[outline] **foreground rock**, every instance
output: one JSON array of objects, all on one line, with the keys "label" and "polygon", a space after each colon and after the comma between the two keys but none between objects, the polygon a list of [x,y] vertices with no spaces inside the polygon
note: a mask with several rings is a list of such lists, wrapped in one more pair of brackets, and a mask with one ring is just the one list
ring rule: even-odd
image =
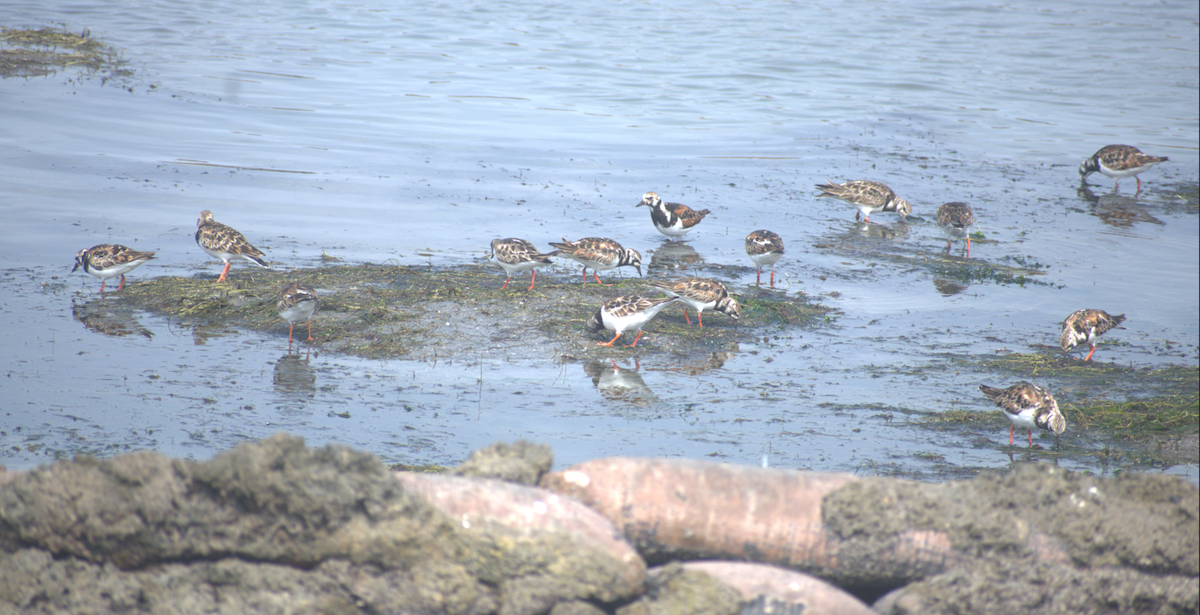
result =
[{"label": "foreground rock", "polygon": [[0,487],[0,612],[51,613],[382,613],[427,614],[543,613],[556,603],[575,600],[616,601],[631,598],[641,588],[640,562],[609,560],[603,547],[590,548],[575,533],[526,530],[499,523],[468,529],[401,485],[377,458],[337,446],[308,450],[300,439],[278,435],[260,443],[243,445],[204,463],[170,459],[146,451],[102,461],[90,459],[56,463],[16,476]]},{"label": "foreground rock", "polygon": [[[866,613],[862,600],[876,600],[875,611],[892,614],[993,613],[1196,613],[1200,603],[1200,492],[1188,482],[1164,476],[1093,477],[1043,465],[1021,466],[1009,473],[938,484],[661,459],[603,459],[546,475],[553,461],[548,447],[527,443],[487,447],[450,475],[392,473],[375,458],[337,445],[310,450],[297,438],[278,436],[196,463],[143,452],[102,460],[61,461],[26,473],[0,472],[0,613],[376,613],[410,615],[751,615],[804,612],[808,615]],[[554,492],[496,478],[540,483]],[[666,564],[646,573],[646,560]]]},{"label": "foreground rock", "polygon": [[899,587],[874,607],[883,613],[1195,613],[1200,605],[1200,491],[1184,480],[1163,476],[1127,476],[1108,480],[1044,465],[1019,466],[1014,472],[940,484],[768,469],[686,460],[612,458],[587,462],[543,477],[544,486],[579,499],[611,518],[649,562],[709,558],[759,561],[803,570],[862,596],[875,596]]}]

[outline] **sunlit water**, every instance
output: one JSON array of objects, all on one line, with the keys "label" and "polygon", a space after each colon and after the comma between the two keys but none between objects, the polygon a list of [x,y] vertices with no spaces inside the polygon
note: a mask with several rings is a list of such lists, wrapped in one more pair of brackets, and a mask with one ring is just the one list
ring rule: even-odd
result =
[{"label": "sunlit water", "polygon": [[[1010,463],[1003,417],[987,428],[931,431],[920,412],[989,408],[975,384],[1008,377],[956,370],[955,358],[1053,345],[1057,323],[1074,308],[1097,307],[1130,315],[1119,345],[1101,347],[1097,359],[1144,367],[1198,363],[1199,217],[1167,189],[1198,182],[1198,40],[1194,5],[1162,3],[935,5],[914,2],[784,3],[611,2],[592,7],[530,3],[99,3],[6,3],[2,26],[86,28],[123,51],[135,76],[109,80],[70,73],[0,82],[0,202],[5,222],[0,322],[7,340],[0,462],[19,468],[77,452],[109,454],[142,447],[196,459],[278,430],[366,449],[393,463],[455,463],[474,447],[519,437],[552,444],[560,465],[615,454],[701,457],[824,470],[938,475]],[[200,334],[154,315],[136,315],[131,336],[104,336],[80,325],[75,309],[95,297],[97,279],[68,273],[75,250],[108,241],[159,252],[159,259],[129,276],[217,274],[219,267],[191,242],[197,212],[209,208],[284,266],[319,266],[322,251],[350,262],[465,264],[481,257],[494,237],[521,236],[543,245],[562,236],[610,235],[650,256],[665,245],[637,201],[651,188],[671,200],[714,210],[687,242],[735,288],[755,281],[741,246],[748,231],[768,227],[785,237],[788,253],[778,266],[781,289],[808,293],[837,310],[830,324],[788,332],[692,366],[652,353],[614,352],[619,366],[558,362],[554,356],[514,356],[500,345],[448,362],[367,361],[323,353],[307,362],[286,359],[280,336],[234,331]],[[937,205],[954,199],[972,203],[988,241],[973,247],[975,259],[1040,264],[1047,285],[972,284],[952,291],[928,271],[874,255],[935,253],[946,244],[931,222]],[[910,225],[880,214],[887,237],[853,224],[853,208],[815,196],[814,183],[856,178],[885,180],[917,207]],[[1077,192],[1079,161],[1107,143],[1127,143],[1172,160],[1142,175],[1146,190],[1134,201],[1132,178],[1113,196],[1111,179],[1091,177],[1095,201]],[[1109,445],[1098,435],[1068,432],[1062,465],[1108,472],[1087,453]],[[573,282],[574,269],[563,264],[544,279]],[[1059,401],[1101,396],[1105,392],[1065,390]],[[1197,480],[1195,464],[1165,469]]]}]

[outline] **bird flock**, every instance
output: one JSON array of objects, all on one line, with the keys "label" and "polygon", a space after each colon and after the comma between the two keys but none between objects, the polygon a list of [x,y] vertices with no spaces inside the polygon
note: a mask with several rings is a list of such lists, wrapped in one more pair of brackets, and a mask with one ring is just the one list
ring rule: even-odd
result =
[{"label": "bird flock", "polygon": [[[703,327],[702,311],[708,309],[725,314],[738,323],[742,317],[740,305],[721,282],[709,278],[691,277],[683,279],[650,281],[664,296],[655,299],[631,294],[614,297],[604,302],[583,326],[590,335],[607,329],[616,335],[599,345],[611,347],[625,332],[637,332],[629,347],[635,347],[642,334],[642,327],[674,302],[682,305],[686,322],[692,324],[686,307],[696,310],[697,325]],[[542,254],[532,242],[520,238],[493,239],[490,255],[508,274],[501,290],[508,288],[513,275],[531,271],[529,290],[535,289],[537,268],[553,264],[552,257],[564,257],[582,265],[582,281],[586,285],[588,268],[597,284],[610,287],[599,279],[599,272],[629,266],[641,274],[641,254],[609,238],[589,237],[549,243],[553,250]],[[1003,389],[980,385],[978,389],[998,406],[1011,423],[1010,446],[1017,428],[1026,428],[1031,446],[1033,428],[1051,431],[1056,437],[1066,430],[1066,422],[1052,394],[1044,388],[1024,381]],[[914,211],[911,204],[882,182],[867,180],[818,183],[819,197],[842,199],[857,209],[856,219],[869,224],[870,214],[897,213],[902,222]],[[211,210],[200,212],[194,237],[200,249],[225,263],[216,283],[226,281],[233,261],[243,261],[270,269],[264,254],[235,229],[215,221]],[[121,277],[116,292],[124,289],[125,275],[157,256],[155,252],[137,251],[118,244],[102,244],[77,252],[73,272],[80,269],[101,279],[101,294],[110,278]],[[1130,145],[1110,145],[1102,148],[1078,166],[1082,182],[1095,171],[1115,180],[1114,190],[1119,189],[1119,179],[1136,176],[1169,158],[1146,155]],[[1065,354],[1085,342],[1090,348],[1084,361],[1091,361],[1096,349],[1096,338],[1124,323],[1125,315],[1111,315],[1100,309],[1086,309],[1073,312],[1061,324],[1060,347]],[[685,204],[665,202],[655,191],[645,192],[636,207],[649,207],[654,228],[674,241],[682,238],[712,213],[708,209],[694,210]],[[277,312],[289,325],[289,353],[296,323],[308,323],[308,342],[312,342],[312,321],[320,302],[313,287],[291,280],[278,291]],[[775,287],[775,265],[785,253],[781,236],[769,230],[754,230],[745,239],[745,252],[756,268],[756,284],[760,286],[763,267],[771,267],[769,286]],[[970,229],[977,223],[973,209],[964,202],[949,202],[937,209],[936,222],[946,235],[948,254],[954,238],[966,239],[965,255],[970,253]]]}]

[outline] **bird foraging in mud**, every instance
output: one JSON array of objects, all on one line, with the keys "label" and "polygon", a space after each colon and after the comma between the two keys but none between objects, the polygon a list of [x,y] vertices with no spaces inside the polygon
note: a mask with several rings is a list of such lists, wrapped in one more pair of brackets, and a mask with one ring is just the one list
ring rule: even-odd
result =
[{"label": "bird foraging in mud", "polygon": [[1007,419],[1011,422],[1010,433],[1010,444],[1012,446],[1016,427],[1026,428],[1029,436],[1029,444],[1032,445],[1032,429],[1036,428],[1052,431],[1056,437],[1066,430],[1066,420],[1059,410],[1057,402],[1048,390],[1023,381],[1004,389],[999,389],[980,384],[979,389],[1000,408]]},{"label": "bird foraging in mud", "polygon": [[1114,144],[1103,147],[1090,157],[1082,162],[1078,170],[1083,183],[1090,174],[1097,172],[1114,179],[1114,191],[1119,190],[1119,179],[1134,176],[1137,181],[1137,191],[1140,192],[1140,179],[1137,175],[1160,163],[1168,161],[1169,157],[1158,157],[1145,154],[1135,147],[1118,144]]},{"label": "bird foraging in mud", "polygon": [[856,222],[861,215],[864,222],[869,223],[870,213],[889,212],[897,212],[903,222],[912,211],[912,206],[906,200],[899,198],[893,190],[883,183],[869,180],[854,180],[839,184],[827,180],[827,183],[815,186],[823,192],[816,197],[832,197],[844,200],[859,210],[856,214]]},{"label": "bird foraging in mud", "polygon": [[101,244],[91,248],[80,250],[75,256],[75,264],[71,273],[82,267],[85,272],[102,279],[101,293],[103,293],[108,279],[119,276],[121,279],[117,291],[121,290],[125,281],[125,275],[150,260],[155,258],[155,252],[136,251],[120,244]]},{"label": "bird foraging in mud", "polygon": [[496,261],[506,272],[508,276],[501,290],[507,288],[513,274],[528,271],[532,272],[531,284],[527,290],[532,290],[536,282],[536,267],[553,264],[550,258],[559,252],[539,253],[534,245],[527,240],[515,238],[506,239],[496,239],[491,242],[492,256]]},{"label": "bird foraging in mud", "polygon": [[592,335],[603,329],[613,330],[616,334],[610,341],[598,343],[602,346],[611,346],[627,330],[637,330],[637,335],[629,347],[635,347],[642,334],[642,327],[673,301],[677,301],[678,297],[668,297],[652,299],[634,295],[616,297],[604,303],[598,311],[585,322],[585,330]]},{"label": "bird foraging in mud", "polygon": [[708,278],[693,277],[681,280],[661,281],[652,281],[651,285],[669,295],[678,297],[684,305],[685,320],[691,325],[686,306],[690,306],[697,310],[698,325],[703,328],[702,315],[703,310],[710,308],[728,315],[737,323],[741,317],[741,308],[736,299],[730,295],[721,282]]},{"label": "bird foraging in mud", "polygon": [[1124,314],[1113,316],[1102,310],[1094,309],[1084,309],[1073,312],[1063,321],[1060,339],[1060,346],[1064,353],[1068,353],[1078,345],[1085,342],[1089,344],[1090,349],[1084,361],[1090,361],[1096,349],[1096,339],[1101,335],[1117,327],[1126,320]]},{"label": "bird foraging in mud", "polygon": [[635,250],[625,248],[612,239],[596,237],[587,237],[574,242],[562,238],[562,243],[550,243],[557,250],[554,254],[569,258],[583,265],[583,280],[585,285],[587,268],[593,268],[593,275],[598,285],[611,286],[600,282],[596,271],[608,270],[623,266],[633,266],[641,277],[641,254]]},{"label": "bird foraging in mud", "polygon": [[955,237],[960,238],[966,238],[965,256],[969,256],[971,239],[969,233],[971,227],[975,225],[976,220],[973,210],[968,204],[960,202],[950,202],[942,205],[937,212],[937,224],[943,231],[947,238],[947,255],[951,248],[951,239]]}]

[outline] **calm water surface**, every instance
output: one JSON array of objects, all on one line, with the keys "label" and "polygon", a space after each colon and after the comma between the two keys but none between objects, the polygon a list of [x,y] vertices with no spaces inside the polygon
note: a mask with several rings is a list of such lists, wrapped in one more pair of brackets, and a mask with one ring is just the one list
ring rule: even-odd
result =
[{"label": "calm water surface", "polygon": [[[1009,465],[1005,423],[942,432],[923,426],[928,412],[988,409],[975,384],[1013,378],[962,367],[958,359],[1001,352],[1031,352],[1055,341],[1057,323],[1074,308],[1095,307],[1129,314],[1129,323],[1097,357],[1136,367],[1199,364],[1200,227],[1194,197],[1198,176],[1200,49],[1194,3],[1013,3],[991,6],[899,2],[609,3],[594,7],[529,3],[103,2],[7,2],[0,26],[85,28],[122,51],[135,75],[113,79],[69,73],[0,82],[0,194],[7,262],[0,274],[0,323],[7,337],[0,463],[19,468],[80,452],[108,454],[139,448],[198,458],[279,430],[364,448],[393,463],[456,463],[467,451],[499,439],[527,438],[552,444],[560,464],[616,454],[702,457],[812,469],[944,476]],[[75,250],[110,240],[160,254],[129,280],[161,275],[216,275],[218,267],[190,240],[198,211],[209,208],[284,266],[318,266],[323,251],[349,262],[460,265],[478,260],[494,237],[521,236],[541,245],[564,236],[606,235],[651,256],[665,244],[635,203],[648,190],[714,212],[687,242],[735,288],[754,282],[740,243],[749,230],[769,227],[784,236],[789,251],[778,267],[783,290],[807,292],[838,311],[830,324],[792,331],[687,366],[654,354],[613,353],[621,369],[511,353],[502,343],[452,361],[368,361],[323,353],[306,363],[286,358],[279,334],[197,331],[149,314],[126,314],[124,338],[97,334],[79,322],[98,286],[91,276],[67,276]],[[971,255],[997,264],[1039,263],[1046,285],[954,284],[889,256],[920,260],[945,246],[932,221],[937,205],[955,199],[973,204],[986,238]],[[915,220],[903,226],[884,213],[870,230],[853,223],[853,209],[815,196],[814,183],[855,178],[883,179],[916,205]],[[1127,143],[1172,160],[1144,174],[1142,195],[1095,174],[1090,196],[1077,191],[1079,161],[1107,143]],[[1068,431],[1062,465],[1106,473],[1094,452],[1112,444],[1099,435]],[[1065,402],[1106,395],[1049,381]],[[547,271],[546,280],[572,281],[572,267]],[[1162,470],[1198,479],[1194,463]]]}]

